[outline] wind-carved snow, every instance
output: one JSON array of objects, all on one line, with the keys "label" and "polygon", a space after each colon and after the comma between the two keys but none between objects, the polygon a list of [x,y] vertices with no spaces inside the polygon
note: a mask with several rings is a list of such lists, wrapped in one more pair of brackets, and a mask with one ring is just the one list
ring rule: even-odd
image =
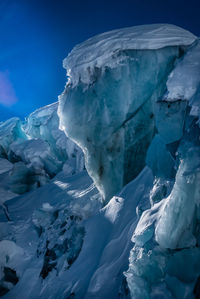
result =
[{"label": "wind-carved snow", "polygon": [[64,61],[63,64],[67,71],[70,81],[69,81],[73,86],[78,85],[80,81],[86,84],[90,84],[95,79],[96,71],[100,72],[104,71],[105,67],[114,68],[120,63],[126,63],[126,58],[119,54],[124,50],[147,50],[145,49],[153,50],[171,46],[187,46],[192,44],[196,39],[196,37],[188,31],[174,25],[168,24],[154,24],[152,25],[144,25],[119,29],[97,35],[74,47],[74,48]]},{"label": "wind-carved snow", "polygon": [[[70,73],[70,78],[64,93],[60,96],[58,112],[60,117],[60,127],[65,130],[66,134],[80,146],[84,152],[87,170],[105,199],[108,200],[137,175],[145,165],[146,152],[155,133],[155,119],[157,115],[155,104],[164,94],[166,89],[166,83],[168,76],[172,70],[176,61],[196,39],[192,34],[176,26],[162,25],[157,25],[132,27],[99,35],[75,47],[64,61],[64,65]],[[78,110],[82,113],[77,117]]]}]

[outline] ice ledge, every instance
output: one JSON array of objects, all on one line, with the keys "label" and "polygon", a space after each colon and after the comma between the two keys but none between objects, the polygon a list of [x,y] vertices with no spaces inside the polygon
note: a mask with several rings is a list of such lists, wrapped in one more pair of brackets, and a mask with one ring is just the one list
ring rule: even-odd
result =
[{"label": "ice ledge", "polygon": [[177,26],[169,24],[155,24],[151,25],[144,25],[125,28],[111,31],[97,35],[74,47],[67,57],[63,60],[63,65],[67,70],[67,74],[72,85],[76,86],[80,80],[84,83],[89,84],[93,73],[95,69],[101,68],[106,66],[113,67],[123,59],[120,54],[124,50],[131,50],[158,49],[169,46],[187,46],[192,44],[197,38],[197,37],[188,31]]}]

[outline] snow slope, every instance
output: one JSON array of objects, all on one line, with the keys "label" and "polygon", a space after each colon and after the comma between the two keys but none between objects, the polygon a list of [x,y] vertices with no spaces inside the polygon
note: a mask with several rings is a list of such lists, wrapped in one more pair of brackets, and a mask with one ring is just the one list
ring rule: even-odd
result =
[{"label": "snow slope", "polygon": [[[7,222],[2,210],[0,215],[2,228],[1,235],[7,233],[10,242],[15,242],[19,248],[24,250],[25,259],[19,265],[4,263],[3,267],[10,267],[15,269],[19,278],[19,283],[3,298],[65,298],[74,293],[76,298],[116,298],[116,296],[123,296],[123,271],[127,269],[129,252],[131,248],[131,235],[137,222],[136,206],[148,196],[152,182],[152,175],[150,169],[145,169],[141,175],[133,182],[126,186],[118,196],[114,197],[106,207],[101,208],[101,197],[85,171],[67,179],[63,173],[56,176],[52,182],[36,190],[8,202],[7,206],[11,222]],[[47,249],[56,253],[53,260],[57,265],[51,270],[47,271],[47,276],[42,279],[41,272],[44,265]],[[70,254],[70,246],[76,251],[77,242],[70,241],[74,238],[83,238],[83,244],[80,252],[70,267],[66,260]],[[65,253],[56,245],[66,243],[67,239],[68,248]],[[77,234],[80,227],[84,230],[84,234]],[[42,232],[37,231],[42,225]],[[11,254],[15,255],[15,247]],[[68,230],[62,235],[63,229]],[[54,218],[57,211],[58,217]]]}]

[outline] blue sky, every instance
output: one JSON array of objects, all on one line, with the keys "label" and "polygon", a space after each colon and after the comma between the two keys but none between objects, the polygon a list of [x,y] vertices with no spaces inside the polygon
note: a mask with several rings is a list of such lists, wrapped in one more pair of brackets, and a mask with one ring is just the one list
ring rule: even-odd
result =
[{"label": "blue sky", "polygon": [[109,0],[105,1],[63,0],[48,1],[44,0],[0,0],[0,120],[15,115],[23,117],[39,107],[53,102],[57,100],[57,96],[61,93],[64,87],[66,79],[65,71],[62,67],[62,61],[75,44],[79,43],[96,34],[117,28],[150,23],[172,23],[183,27],[191,31],[196,35],[200,35],[200,19],[199,17],[200,5],[197,0],[184,1],[174,0],[162,0],[158,1],[152,0]]}]

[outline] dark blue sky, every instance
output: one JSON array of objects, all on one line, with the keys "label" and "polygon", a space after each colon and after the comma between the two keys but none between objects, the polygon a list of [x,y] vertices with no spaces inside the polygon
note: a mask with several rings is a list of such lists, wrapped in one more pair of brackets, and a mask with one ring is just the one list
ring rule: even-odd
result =
[{"label": "dark blue sky", "polygon": [[200,7],[199,0],[182,1],[176,0],[162,0],[158,1],[152,0],[110,0],[104,1],[88,0],[56,0],[52,1],[24,0],[0,0],[0,120],[13,115],[25,116],[37,108],[56,101],[58,96],[62,91],[66,82],[65,71],[62,67],[62,61],[67,55],[73,46],[96,34],[117,28],[150,23],[172,23],[183,27],[200,36],[200,16],[199,18]]}]

